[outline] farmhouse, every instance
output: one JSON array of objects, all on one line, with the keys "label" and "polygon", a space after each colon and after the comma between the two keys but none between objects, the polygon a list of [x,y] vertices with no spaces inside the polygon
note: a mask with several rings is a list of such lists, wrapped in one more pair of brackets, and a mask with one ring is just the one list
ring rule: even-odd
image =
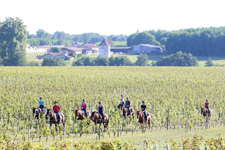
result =
[{"label": "farmhouse", "polygon": [[58,57],[65,60],[72,60],[75,58],[71,56],[67,56],[69,55],[66,53],[48,53],[42,56],[37,56],[38,59],[51,58],[55,59],[56,58]]},{"label": "farmhouse", "polygon": [[151,54],[149,55],[159,54],[163,52],[163,47],[158,46],[149,44],[141,44],[133,46],[133,54]]},{"label": "farmhouse", "polygon": [[74,47],[79,48],[82,44],[78,42],[77,42],[73,44],[72,43],[72,47]]},{"label": "farmhouse", "polygon": [[28,45],[26,49],[26,52],[29,53],[47,53],[47,48],[43,47],[34,46],[30,46]]},{"label": "farmhouse", "polygon": [[84,44],[80,46],[80,48],[84,48],[92,51],[92,53],[98,54],[99,53],[99,49],[96,43],[94,42],[95,43],[92,42],[90,43],[84,43]]},{"label": "farmhouse", "polygon": [[114,53],[132,53],[133,51],[133,47],[110,47],[110,51]]},{"label": "farmhouse", "polygon": [[77,54],[81,54],[83,49],[83,48],[69,47],[63,47],[61,50],[62,53],[68,53],[70,55]]}]

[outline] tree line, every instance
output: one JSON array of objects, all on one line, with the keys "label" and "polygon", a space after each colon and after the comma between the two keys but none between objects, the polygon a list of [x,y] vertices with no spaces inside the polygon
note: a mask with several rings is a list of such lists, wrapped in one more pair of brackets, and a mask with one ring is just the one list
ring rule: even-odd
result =
[{"label": "tree line", "polygon": [[127,37],[127,46],[131,46],[139,44],[150,44],[157,45],[161,46],[165,48],[167,54],[171,54],[175,53],[179,51],[190,53],[196,56],[220,56],[225,54],[225,27],[211,27],[209,28],[184,29],[176,31],[170,31],[160,30],[156,31],[152,30],[143,32],[139,32],[132,34]]},{"label": "tree line", "polygon": [[64,45],[67,47],[71,46],[74,42],[79,42],[83,43],[86,42],[101,42],[103,38],[111,39],[113,41],[126,41],[127,36],[125,35],[108,35],[110,36],[101,35],[97,33],[87,33],[71,35],[66,33],[62,31],[57,31],[53,34],[51,34],[42,29],[40,29],[35,33],[37,34],[29,34],[28,32],[28,42],[31,46],[46,45]]}]

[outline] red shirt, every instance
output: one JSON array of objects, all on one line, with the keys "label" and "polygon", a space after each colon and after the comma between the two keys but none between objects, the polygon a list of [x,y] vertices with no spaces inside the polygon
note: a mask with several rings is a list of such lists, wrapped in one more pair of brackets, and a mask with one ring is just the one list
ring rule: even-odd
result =
[{"label": "red shirt", "polygon": [[209,108],[209,103],[207,101],[205,104],[205,108],[209,109],[207,108]]},{"label": "red shirt", "polygon": [[87,106],[86,103],[82,103],[82,108],[86,109]]},{"label": "red shirt", "polygon": [[54,112],[59,112],[60,110],[60,106],[58,105],[54,105],[53,108]]}]

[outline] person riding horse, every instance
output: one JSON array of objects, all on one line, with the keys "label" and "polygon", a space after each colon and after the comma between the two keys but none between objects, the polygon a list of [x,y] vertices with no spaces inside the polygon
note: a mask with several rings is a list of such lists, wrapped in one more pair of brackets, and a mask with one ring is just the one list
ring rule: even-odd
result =
[{"label": "person riding horse", "polygon": [[211,114],[211,110],[209,108],[209,103],[207,98],[205,105],[205,109],[206,108],[208,113]]},{"label": "person riding horse", "polygon": [[124,99],[122,94],[121,96],[120,101],[120,105],[119,103],[118,108],[121,108],[121,110],[124,104]]},{"label": "person riding horse", "polygon": [[43,113],[44,106],[45,108],[44,102],[42,97],[40,97],[39,106],[39,107]]},{"label": "person riding horse", "polygon": [[61,108],[59,107],[61,106],[59,106],[57,101],[54,102],[55,105],[53,107],[54,114],[55,112],[57,117],[58,123],[60,121],[60,117],[59,112]]},{"label": "person riding horse", "polygon": [[98,111],[99,113],[102,117],[103,122],[105,122],[104,115],[104,106],[103,106],[101,101],[99,102]]},{"label": "person riding horse", "polygon": [[125,103],[125,108],[127,108],[128,114],[129,116],[130,114],[130,109],[131,103],[128,97],[127,98],[127,99]]},{"label": "person riding horse", "polygon": [[87,100],[83,99],[83,102],[81,106],[81,110],[84,111],[85,116],[87,117],[87,109],[86,111],[87,107],[86,101]]},{"label": "person riding horse", "polygon": [[144,115],[145,121],[147,121],[147,117],[146,108],[147,108],[145,104],[145,101],[142,101],[141,109]]}]

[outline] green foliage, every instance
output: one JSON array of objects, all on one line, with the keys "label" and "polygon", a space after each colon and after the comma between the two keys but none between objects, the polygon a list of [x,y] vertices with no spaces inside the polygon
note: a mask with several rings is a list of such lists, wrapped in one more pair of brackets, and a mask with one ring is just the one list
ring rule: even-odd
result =
[{"label": "green foliage", "polygon": [[23,23],[21,19],[17,18],[6,18],[6,19],[0,26],[0,50],[1,54],[0,55],[3,60],[3,64],[6,66],[21,66],[26,65],[26,50],[27,42],[26,44],[27,38],[27,32],[26,27]]},{"label": "green foliage", "polygon": [[143,54],[139,55],[136,62],[135,63],[136,66],[148,66],[149,64],[149,60],[147,55],[146,54]]},{"label": "green foliage", "polygon": [[94,59],[93,59],[89,57],[83,57],[79,59],[78,60],[73,62],[72,66],[131,66],[132,64],[132,63],[129,59],[128,57],[124,56],[121,56],[117,57],[109,57],[111,58],[98,57]]},{"label": "green foliage", "polygon": [[129,46],[141,44],[148,44],[159,45],[161,44],[157,41],[156,41],[155,37],[148,32],[140,32],[142,33],[138,33],[131,35],[131,36],[127,41],[127,43]]},{"label": "green foliage", "polygon": [[57,47],[52,47],[51,50],[51,52],[56,53],[62,52],[61,51],[61,49]]},{"label": "green foliage", "polygon": [[192,56],[192,54],[183,53],[180,51],[174,54],[168,55],[170,56],[162,57],[159,61],[155,62],[155,64],[153,65],[160,66],[198,66],[198,62],[196,57]]},{"label": "green foliage", "polygon": [[209,67],[214,66],[214,65],[210,57],[209,57],[206,63],[205,62],[205,67]]},{"label": "green foliage", "polygon": [[42,61],[42,66],[65,66],[65,61],[62,59],[58,57],[54,59],[52,58],[44,58],[43,63]]},{"label": "green foliage", "polygon": [[40,66],[39,62],[32,61],[27,64],[29,66]]}]

